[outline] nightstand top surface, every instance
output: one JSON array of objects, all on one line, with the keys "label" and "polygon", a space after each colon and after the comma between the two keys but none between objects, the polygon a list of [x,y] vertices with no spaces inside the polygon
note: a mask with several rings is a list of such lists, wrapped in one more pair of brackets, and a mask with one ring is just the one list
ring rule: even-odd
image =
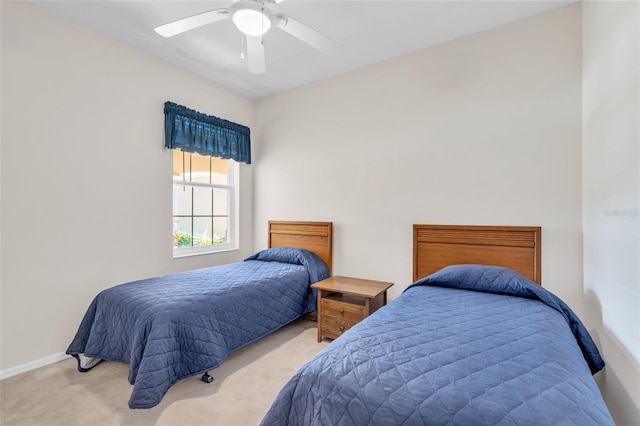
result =
[{"label": "nightstand top surface", "polygon": [[340,276],[333,276],[329,278],[311,285],[312,288],[349,294],[370,298],[374,298],[385,291],[393,285],[393,283],[356,278]]}]

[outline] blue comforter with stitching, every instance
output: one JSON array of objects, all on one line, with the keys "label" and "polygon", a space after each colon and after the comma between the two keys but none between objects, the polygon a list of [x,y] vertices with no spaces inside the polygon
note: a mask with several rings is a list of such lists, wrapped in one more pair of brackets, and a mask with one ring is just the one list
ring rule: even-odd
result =
[{"label": "blue comforter with stitching", "polygon": [[171,386],[181,379],[216,368],[232,352],[272,332],[302,315],[315,310],[315,294],[310,288],[310,284],[328,277],[328,269],[322,260],[310,251],[285,247],[261,251],[238,263],[189,271],[120,285],[103,291],[96,296],[89,307],[66,353],[77,357],[79,371],[86,371],[79,361],[85,357],[129,363],[129,382],[134,385],[129,404],[130,408],[149,408],[158,404]]},{"label": "blue comforter with stitching", "polygon": [[402,295],[342,335],[301,368],[280,392],[262,421],[262,425],[513,425],[541,425],[560,424],[583,425],[612,425],[613,421],[591,374],[605,366],[589,334],[575,314],[556,296],[509,269],[477,265],[460,265],[446,268],[411,285]]}]

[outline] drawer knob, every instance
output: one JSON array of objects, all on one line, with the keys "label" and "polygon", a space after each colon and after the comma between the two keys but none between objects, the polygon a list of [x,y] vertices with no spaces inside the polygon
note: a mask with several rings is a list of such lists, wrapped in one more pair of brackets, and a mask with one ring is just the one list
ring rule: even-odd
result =
[{"label": "drawer knob", "polygon": [[339,312],[342,314],[344,314],[344,310],[342,307]]}]

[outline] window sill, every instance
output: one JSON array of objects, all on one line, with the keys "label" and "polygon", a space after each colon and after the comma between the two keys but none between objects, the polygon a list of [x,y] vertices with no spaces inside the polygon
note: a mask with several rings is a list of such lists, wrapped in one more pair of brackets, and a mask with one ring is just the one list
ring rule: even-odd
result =
[{"label": "window sill", "polygon": [[209,255],[214,254],[230,252],[234,251],[238,251],[239,249],[235,247],[230,247],[228,248],[221,249],[206,251],[195,252],[185,253],[181,253],[179,254],[173,253],[173,259],[176,259],[190,257],[205,255]]}]

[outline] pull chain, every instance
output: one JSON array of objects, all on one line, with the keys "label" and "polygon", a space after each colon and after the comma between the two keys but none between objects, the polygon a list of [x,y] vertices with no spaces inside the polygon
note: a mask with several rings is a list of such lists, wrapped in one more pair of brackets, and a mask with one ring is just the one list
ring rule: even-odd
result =
[{"label": "pull chain", "polygon": [[242,62],[243,61],[245,60],[246,40],[246,35],[243,33],[241,33],[241,52],[240,56]]},{"label": "pull chain", "polygon": [[265,34],[264,27],[265,16],[264,11],[264,1],[263,4],[261,11],[262,16],[261,19],[261,44],[264,45],[264,32]]}]

